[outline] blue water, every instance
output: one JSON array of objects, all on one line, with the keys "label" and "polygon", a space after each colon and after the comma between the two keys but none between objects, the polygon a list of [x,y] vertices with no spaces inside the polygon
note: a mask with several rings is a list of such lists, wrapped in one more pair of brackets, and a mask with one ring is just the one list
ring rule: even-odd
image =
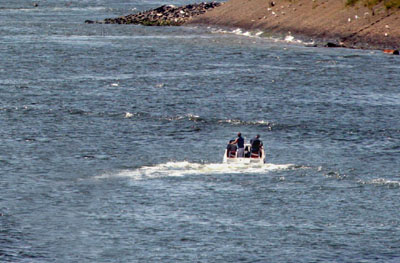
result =
[{"label": "blue water", "polygon": [[[217,32],[212,28],[168,27],[161,28],[126,25],[83,24],[86,19],[95,20],[118,16],[167,4],[188,4],[192,1],[114,1],[108,0],[38,1],[39,7],[33,8],[33,1],[0,1],[0,262],[11,262],[398,262],[400,258],[400,61],[398,57],[384,54],[379,51],[313,48],[278,40]],[[248,167],[221,164],[224,147],[239,131],[249,140],[258,133],[266,146],[267,164]]]}]

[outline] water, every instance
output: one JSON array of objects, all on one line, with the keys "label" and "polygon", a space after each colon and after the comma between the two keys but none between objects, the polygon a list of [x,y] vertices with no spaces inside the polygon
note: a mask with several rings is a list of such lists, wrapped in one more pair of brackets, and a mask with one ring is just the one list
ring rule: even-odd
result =
[{"label": "water", "polygon": [[[232,34],[205,28],[164,28],[118,25],[90,25],[82,23],[87,19],[98,20],[156,7],[166,3],[161,1],[38,1],[40,7],[32,8],[32,1],[0,1],[0,123],[0,261],[5,262],[397,262],[400,258],[400,161],[400,123],[399,58],[376,51],[310,48],[284,41]],[[248,167],[221,164],[223,149],[239,130],[248,140],[258,133],[266,146],[267,164]],[[187,4],[191,1],[174,1],[174,5]]]}]

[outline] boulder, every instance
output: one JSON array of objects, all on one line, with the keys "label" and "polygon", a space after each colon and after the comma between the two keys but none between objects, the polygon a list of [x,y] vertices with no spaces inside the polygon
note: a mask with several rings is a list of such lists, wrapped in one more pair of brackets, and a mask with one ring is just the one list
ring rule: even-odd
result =
[{"label": "boulder", "polygon": [[136,14],[132,14],[116,18],[107,18],[102,21],[97,21],[87,20],[84,22],[90,24],[94,23],[117,24],[138,24],[150,26],[178,26],[183,24],[187,21],[193,17],[204,13],[212,9],[221,5],[221,3],[217,2],[209,2],[211,3],[190,4],[185,6],[177,7],[170,5],[164,5],[154,9],[142,12]]}]

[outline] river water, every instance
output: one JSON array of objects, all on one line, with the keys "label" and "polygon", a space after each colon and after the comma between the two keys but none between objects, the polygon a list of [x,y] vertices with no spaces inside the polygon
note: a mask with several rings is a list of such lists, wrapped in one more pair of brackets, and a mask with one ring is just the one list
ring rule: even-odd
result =
[{"label": "river water", "polygon": [[[208,28],[83,24],[86,19],[99,20],[157,7],[167,2],[160,1],[94,0],[42,1],[36,9],[30,0],[4,1],[0,2],[0,168],[0,262],[11,262],[398,262],[400,258],[400,61],[398,57],[384,54],[379,51],[311,48],[300,43],[224,32]],[[247,140],[260,133],[266,149],[267,161],[265,165],[239,166],[222,164],[222,155],[227,142],[240,131]],[[172,1],[176,5],[187,4],[191,1]]]}]

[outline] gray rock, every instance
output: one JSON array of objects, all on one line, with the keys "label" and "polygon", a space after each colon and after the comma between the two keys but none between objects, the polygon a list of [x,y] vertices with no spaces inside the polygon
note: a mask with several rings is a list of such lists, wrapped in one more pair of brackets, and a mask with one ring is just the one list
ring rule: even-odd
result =
[{"label": "gray rock", "polygon": [[214,2],[206,3],[204,2],[199,4],[191,4],[184,6],[179,7],[175,7],[170,5],[164,5],[154,9],[142,12],[136,14],[132,14],[125,16],[114,18],[107,18],[102,21],[97,21],[87,20],[84,22],[90,24],[94,23],[115,24],[138,24],[150,26],[177,26],[181,25],[193,17],[204,13],[212,9],[221,5],[222,4],[218,2]]}]

